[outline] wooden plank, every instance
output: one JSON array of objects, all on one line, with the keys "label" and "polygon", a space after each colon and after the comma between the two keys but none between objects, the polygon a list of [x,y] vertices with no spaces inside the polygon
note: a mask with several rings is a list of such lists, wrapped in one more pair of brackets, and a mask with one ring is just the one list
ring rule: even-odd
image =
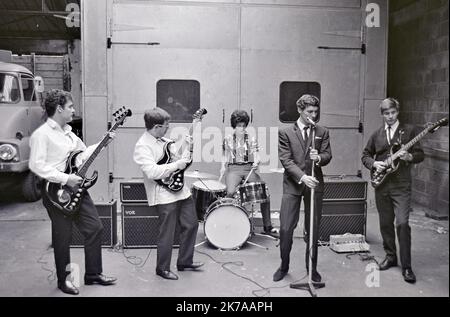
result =
[{"label": "wooden plank", "polygon": [[62,73],[63,69],[63,65],[61,63],[59,64],[49,64],[37,63],[36,66],[36,71],[57,71]]}]

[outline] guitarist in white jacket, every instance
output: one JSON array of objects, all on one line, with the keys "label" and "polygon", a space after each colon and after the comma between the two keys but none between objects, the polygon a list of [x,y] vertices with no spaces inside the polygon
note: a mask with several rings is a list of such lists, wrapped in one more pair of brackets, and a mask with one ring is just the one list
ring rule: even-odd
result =
[{"label": "guitarist in white jacket", "polygon": [[[30,145],[31,149],[29,163],[30,170],[40,177],[54,183],[59,183],[72,187],[81,183],[82,178],[75,174],[68,174],[64,173],[68,157],[74,151],[84,151],[76,157],[78,165],[88,158],[95,149],[97,145],[86,147],[82,141],[72,131],[68,124],[72,119],[75,112],[71,94],[62,90],[54,89],[48,92],[45,102],[45,109],[48,120],[34,131],[30,139]],[[102,264],[101,243],[103,227],[94,204],[87,191],[81,200],[79,212],[73,217],[68,217],[55,207],[45,194],[43,197],[43,203],[52,222],[52,243],[54,252],[58,283],[58,287],[62,292],[73,295],[78,295],[79,291],[68,277],[67,266],[70,262],[70,243],[72,236],[72,227],[74,223],[85,238],[85,273],[84,281],[86,285],[96,284],[105,285],[115,284],[116,278],[106,276],[102,274]],[[114,133],[109,133],[110,141],[114,137]]]},{"label": "guitarist in white jacket", "polygon": [[[173,280],[178,280],[178,275],[171,271],[171,263],[172,249],[177,222],[180,227],[180,244],[177,262],[177,271],[192,270],[196,272],[204,263],[193,261],[194,247],[198,229],[198,221],[189,188],[185,186],[178,191],[173,191],[159,184],[158,180],[166,178],[178,170],[184,170],[191,160],[188,150],[179,156],[173,143],[168,147],[170,140],[164,137],[169,128],[170,115],[163,109],[156,107],[145,112],[144,118],[146,130],[135,145],[134,160],[140,167],[143,174],[149,208],[156,208],[160,224],[157,247],[157,255],[156,274],[164,279]],[[171,162],[159,163],[167,147],[170,153]]]},{"label": "guitarist in white jacket", "polygon": [[[409,283],[416,283],[416,278],[411,265],[411,230],[409,224],[409,214],[411,210],[411,165],[424,161],[424,153],[418,142],[407,151],[401,150],[399,158],[399,166],[396,171],[386,176],[385,181],[375,188],[376,205],[379,215],[380,229],[383,241],[383,246],[387,256],[379,266],[379,270],[386,270],[398,264],[397,258],[395,236],[396,230],[400,251],[400,259],[404,280]],[[385,161],[390,153],[390,148],[396,143],[405,144],[415,137],[419,132],[415,127],[403,124],[398,121],[399,109],[399,102],[393,98],[387,98],[381,102],[380,109],[384,124],[372,134],[362,154],[362,161],[365,167],[372,172],[381,172],[387,167]]]}]

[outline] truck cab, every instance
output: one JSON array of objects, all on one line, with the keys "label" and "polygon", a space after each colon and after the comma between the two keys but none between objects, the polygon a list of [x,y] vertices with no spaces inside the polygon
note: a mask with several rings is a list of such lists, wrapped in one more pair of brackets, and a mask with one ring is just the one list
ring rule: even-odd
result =
[{"label": "truck cab", "polygon": [[41,106],[41,97],[39,92],[43,92],[43,83],[41,77],[35,77],[32,72],[23,66],[7,62],[0,61],[0,117],[3,121],[0,125],[0,199],[19,193],[26,201],[35,201],[41,198],[40,179],[30,171],[28,165],[30,152],[29,139],[34,130],[40,126],[44,121],[44,112]]}]

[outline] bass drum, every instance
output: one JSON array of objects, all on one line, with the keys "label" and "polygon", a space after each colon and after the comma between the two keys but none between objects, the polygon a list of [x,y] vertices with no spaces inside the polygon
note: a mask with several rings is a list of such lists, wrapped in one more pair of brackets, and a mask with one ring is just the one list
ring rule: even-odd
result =
[{"label": "bass drum", "polygon": [[247,241],[250,236],[251,230],[251,225],[250,220],[245,209],[239,205],[235,203],[233,199],[223,199],[213,203],[208,210],[205,218],[204,227],[204,231],[207,241],[216,248],[224,250],[233,250],[238,249]]}]

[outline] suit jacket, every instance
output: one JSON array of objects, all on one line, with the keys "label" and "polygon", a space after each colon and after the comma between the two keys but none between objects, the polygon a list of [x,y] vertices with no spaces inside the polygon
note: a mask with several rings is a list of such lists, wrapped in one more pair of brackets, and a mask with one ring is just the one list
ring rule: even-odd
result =
[{"label": "suit jacket", "polygon": [[[383,126],[374,132],[369,139],[367,145],[363,151],[361,160],[366,168],[372,171],[374,161],[384,161],[390,152],[390,146],[388,142],[384,123]],[[412,164],[421,163],[424,159],[424,153],[419,142],[409,149],[409,153],[411,153],[413,158],[411,162],[407,162],[400,160],[400,164],[398,170],[386,178],[385,182],[391,181],[396,182],[411,182],[411,177],[410,172]],[[404,145],[416,136],[421,131],[413,126],[400,123],[392,138],[392,142],[398,142]]]},{"label": "suit jacket", "polygon": [[[287,194],[302,195],[306,187],[306,184],[298,184],[303,175],[311,175],[312,166],[312,162],[309,157],[309,149],[312,143],[312,134],[310,134],[306,148],[303,139],[302,132],[296,123],[291,126],[280,130],[279,133],[279,141],[278,152],[281,163],[285,169],[283,177],[283,193]],[[316,165],[314,170],[315,176],[318,180],[319,184],[316,188],[316,192],[323,192],[324,185],[323,182],[323,175],[321,167],[327,165],[330,161],[332,157],[330,142],[329,137],[329,132],[326,128],[316,125],[315,147],[318,151],[321,158],[320,163]]]}]

